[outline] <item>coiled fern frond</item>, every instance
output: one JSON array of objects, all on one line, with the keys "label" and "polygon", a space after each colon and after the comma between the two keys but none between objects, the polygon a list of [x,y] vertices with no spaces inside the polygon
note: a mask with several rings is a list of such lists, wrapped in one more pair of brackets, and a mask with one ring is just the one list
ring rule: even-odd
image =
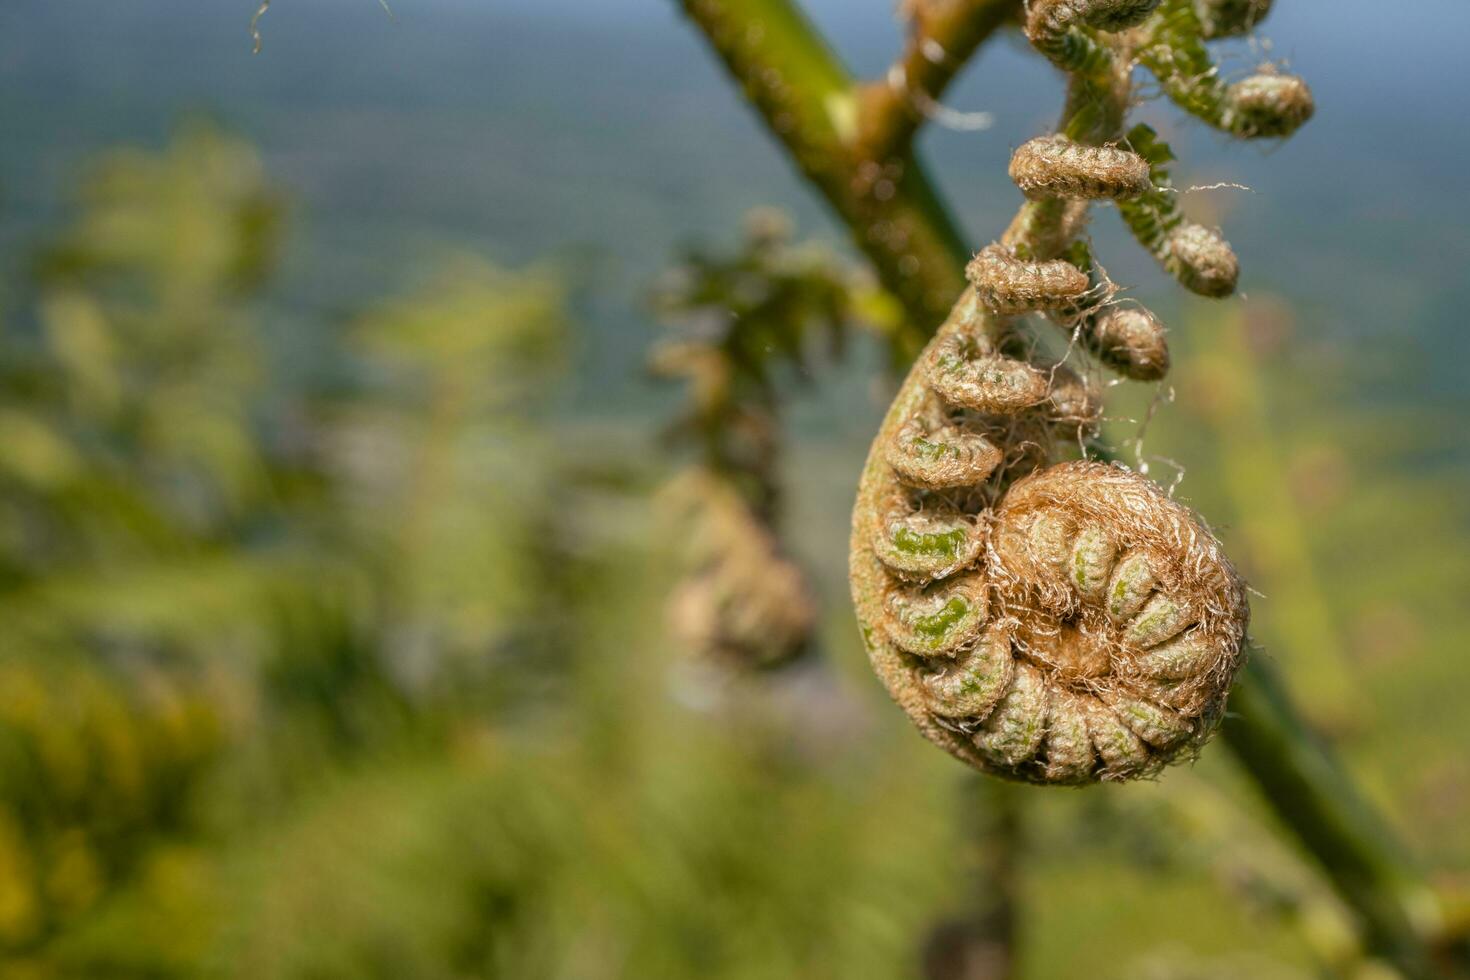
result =
[{"label": "coiled fern frond", "polygon": [[1243,656],[1249,610],[1244,585],[1206,525],[1144,476],[1105,461],[1056,461],[1069,445],[1087,445],[1101,415],[1100,397],[1084,376],[1038,356],[1019,318],[1039,313],[1068,330],[1097,361],[1130,378],[1158,381],[1170,367],[1163,326],[1148,310],[1120,304],[1082,236],[1091,202],[1113,201],[1138,241],[1188,290],[1207,297],[1228,297],[1238,284],[1239,261],[1220,233],[1185,218],[1168,178],[1171,150],[1145,125],[1124,132],[1135,62],[1148,67],[1183,109],[1242,139],[1288,135],[1311,116],[1311,95],[1300,79],[1265,73],[1225,87],[1208,61],[1204,41],[1250,30],[1266,4],[1167,0],[1035,0],[1023,25],[1029,41],[1068,75],[1068,102],[1057,132],[1025,142],[1013,155],[1009,173],[1027,199],[1004,236],[981,250],[966,270],[970,285],[904,382],[869,454],[854,511],[850,567],[854,599],[872,664],[890,692],[925,736],[975,768],[1030,783],[1072,784],[1143,777],[1195,752],[1213,732]]}]

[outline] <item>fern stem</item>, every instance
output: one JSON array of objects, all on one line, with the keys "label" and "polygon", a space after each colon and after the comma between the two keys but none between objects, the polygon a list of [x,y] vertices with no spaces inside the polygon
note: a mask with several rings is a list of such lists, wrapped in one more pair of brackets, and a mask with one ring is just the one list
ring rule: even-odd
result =
[{"label": "fern stem", "polygon": [[1440,931],[1438,899],[1401,850],[1394,833],[1356,787],[1347,771],[1302,719],[1274,667],[1258,656],[1242,671],[1229,702],[1229,712],[1221,730],[1221,738],[1254,781],[1282,824],[1319,862],[1337,893],[1357,919],[1367,951],[1388,960],[1409,977],[1433,976],[1424,940]]},{"label": "fern stem", "polygon": [[858,86],[797,6],[787,0],[675,0],[707,40],[774,137],[781,143],[805,178],[817,188],[873,266],[883,286],[897,298],[910,316],[904,352],[913,357],[966,285],[963,272],[967,248],[918,161],[910,155],[881,162],[865,158],[857,149]]},{"label": "fern stem", "polygon": [[910,34],[902,52],[882,78],[865,84],[860,91],[859,153],[869,159],[878,161],[907,154],[921,125],[933,112],[947,88],[978,48],[1001,26],[1017,15],[1021,5],[1015,0],[915,0],[909,10]]}]

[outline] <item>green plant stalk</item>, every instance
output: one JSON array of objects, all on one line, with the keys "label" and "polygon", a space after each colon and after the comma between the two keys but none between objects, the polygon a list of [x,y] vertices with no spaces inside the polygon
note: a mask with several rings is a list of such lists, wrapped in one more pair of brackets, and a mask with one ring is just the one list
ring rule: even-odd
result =
[{"label": "green plant stalk", "polygon": [[[850,151],[856,124],[856,86],[810,23],[788,0],[678,0],[691,21],[700,29],[770,129],[843,222],[922,336],[947,317],[952,301],[965,290],[964,268],[970,254],[916,159],[909,155],[887,193],[877,195],[858,171],[873,163]],[[1242,672],[1231,700],[1223,738],[1282,823],[1322,865],[1337,892],[1359,919],[1370,947],[1415,977],[1428,973],[1425,935],[1436,929],[1438,903],[1379,817],[1326,746],[1312,736],[1285,691],[1261,659],[1255,657]],[[901,229],[902,248],[891,246],[894,229]]]},{"label": "green plant stalk", "polygon": [[1433,976],[1425,941],[1440,930],[1439,900],[1402,853],[1394,836],[1333,755],[1301,719],[1275,669],[1263,657],[1255,657],[1237,680],[1221,732],[1222,740],[1258,786],[1279,819],[1320,863],[1336,891],[1356,917],[1368,952],[1388,960],[1410,977]]},{"label": "green plant stalk", "polygon": [[[1001,980],[1018,976],[1018,941],[1023,910],[1020,875],[1026,850],[1023,788],[973,771],[962,774],[956,795],[962,810],[958,819],[962,849],[958,859],[964,871],[963,914],[927,939],[924,976],[928,980],[974,980],[978,975]],[[977,959],[985,968],[977,973]]]},{"label": "green plant stalk", "polygon": [[859,88],[798,8],[786,0],[676,0],[705,38],[807,180],[817,187],[872,265],[883,287],[896,297],[909,316],[899,348],[906,357],[916,356],[934,325],[941,322],[966,284],[963,272],[965,244],[917,160],[911,154],[881,162],[865,158],[858,150]]}]

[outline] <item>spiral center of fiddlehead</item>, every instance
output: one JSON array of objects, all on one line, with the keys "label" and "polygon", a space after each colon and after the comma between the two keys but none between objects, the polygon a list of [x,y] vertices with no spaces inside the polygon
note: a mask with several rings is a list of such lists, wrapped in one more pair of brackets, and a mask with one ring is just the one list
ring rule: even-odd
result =
[{"label": "spiral center of fiddlehead", "polygon": [[1016,644],[1023,657],[1032,661],[1034,666],[1052,668],[1060,682],[1075,689],[1085,689],[1088,685],[1108,676],[1111,671],[1113,651],[1106,638],[1087,628],[1078,620],[1054,620],[1048,617],[1038,616],[1023,624],[1016,638]]}]

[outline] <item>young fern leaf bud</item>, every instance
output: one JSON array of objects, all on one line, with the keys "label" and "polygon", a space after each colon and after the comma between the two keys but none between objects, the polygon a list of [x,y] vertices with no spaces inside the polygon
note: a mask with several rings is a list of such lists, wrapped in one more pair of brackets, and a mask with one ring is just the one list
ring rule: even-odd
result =
[{"label": "young fern leaf bud", "polygon": [[1088,71],[1108,62],[1110,55],[1107,49],[1086,34],[1084,28],[1112,32],[1126,29],[1142,22],[1158,5],[1161,0],[1036,0],[1031,5],[1024,29],[1028,40],[1058,67],[1069,72]]},{"label": "young fern leaf bud", "polygon": [[939,497],[917,504],[910,493],[895,494],[881,521],[877,522],[872,544],[875,555],[896,576],[909,581],[926,582],[951,575],[974,564],[983,550],[984,530],[974,519]]},{"label": "young fern leaf bud", "polygon": [[681,529],[689,570],[668,599],[667,614],[670,631],[682,647],[701,659],[743,669],[776,667],[799,657],[809,649],[816,629],[817,605],[804,571],[787,557],[774,533],[728,481],[704,470],[692,470],[678,477],[664,493],[674,512],[681,512],[686,526]]},{"label": "young fern leaf bud", "polygon": [[669,597],[667,611],[669,629],[679,644],[700,659],[742,669],[772,668],[796,659],[808,650],[815,630],[816,608],[802,570],[781,556],[769,553],[757,564],[703,570],[683,579]]},{"label": "young fern leaf bud", "polygon": [[[1124,146],[1113,146],[1128,104],[1130,59],[1142,47],[1167,90],[1190,110],[1239,135],[1283,135],[1310,115],[1310,92],[1282,76],[1259,76],[1226,89],[1213,77],[1193,0],[1030,0],[1025,32],[1036,47],[1072,75],[1063,132],[1027,141],[1013,153],[1009,174],[1028,199],[1002,238],[977,254],[965,270],[973,289],[961,298],[902,386],[867,459],[854,512],[850,572],[855,603],[871,662],[890,693],[926,737],[977,769],[1029,783],[1074,784],[1145,777],[1201,745],[1213,731],[1242,658],[1248,611],[1243,585],[1207,528],[1151,482],[1121,467],[1081,461],[1045,467],[1061,436],[1088,438],[1102,415],[1098,394],[1085,379],[1062,365],[1032,364],[1015,318],[1036,311],[1071,329],[1098,359],[1130,377],[1157,381],[1170,366],[1163,326],[1144,308],[1107,305],[1115,290],[1080,238],[1090,200],[1114,199],[1134,235],[1187,289],[1218,297],[1234,291],[1240,267],[1221,235],[1185,218],[1169,183],[1170,150],[1145,126],[1135,127]],[[1265,10],[1247,0],[1197,0],[1216,32],[1247,30]],[[1137,27],[1122,39],[1099,34]]]},{"label": "young fern leaf bud", "polygon": [[933,490],[972,486],[982,483],[1002,463],[1003,453],[990,439],[959,424],[931,425],[916,414],[894,432],[885,444],[885,458],[900,480],[908,486]]},{"label": "young fern leaf bud", "polygon": [[[883,682],[925,735],[965,762],[988,772],[1028,782],[1071,784],[1145,777],[1204,743],[1221,717],[1225,696],[1242,661],[1248,610],[1243,586],[1208,530],[1151,482],[1118,466],[1080,462],[1058,464],[1016,482],[996,508],[983,569],[921,588],[895,582],[860,548],[853,555],[854,590],[873,662]],[[981,604],[977,583],[983,578],[988,604]]]},{"label": "young fern leaf bud", "polygon": [[1046,310],[1061,309],[1073,304],[1091,287],[1088,276],[1074,265],[1064,260],[1033,262],[1017,258],[1011,250],[999,243],[993,243],[981,250],[967,266],[966,274],[982,303],[992,312],[1002,315],[1015,315]]},{"label": "young fern leaf bud", "polygon": [[1109,199],[1136,197],[1152,188],[1148,162],[1132,151],[1112,146],[1094,146],[1078,143],[1061,134],[1031,139],[1013,153],[1008,174],[1028,198]]},{"label": "young fern leaf bud", "polygon": [[922,357],[920,367],[930,388],[948,404],[990,414],[1013,415],[1045,402],[1049,392],[1048,375],[1032,366],[999,353],[991,352],[975,337],[961,332],[938,337]]},{"label": "young fern leaf bud", "polygon": [[1315,110],[1315,102],[1307,83],[1297,76],[1273,73],[1260,73],[1233,84],[1227,89],[1222,124],[1230,132],[1244,138],[1283,138],[1291,135],[1311,118]]},{"label": "young fern leaf bud", "polygon": [[1200,24],[1202,37],[1207,40],[1246,35],[1270,12],[1273,0],[1194,0],[1195,12]]},{"label": "young fern leaf bud", "polygon": [[1163,324],[1149,311],[1139,307],[1112,306],[1104,309],[1083,327],[1083,338],[1088,347],[1103,363],[1129,378],[1144,381],[1158,381],[1167,374],[1170,358]]}]

